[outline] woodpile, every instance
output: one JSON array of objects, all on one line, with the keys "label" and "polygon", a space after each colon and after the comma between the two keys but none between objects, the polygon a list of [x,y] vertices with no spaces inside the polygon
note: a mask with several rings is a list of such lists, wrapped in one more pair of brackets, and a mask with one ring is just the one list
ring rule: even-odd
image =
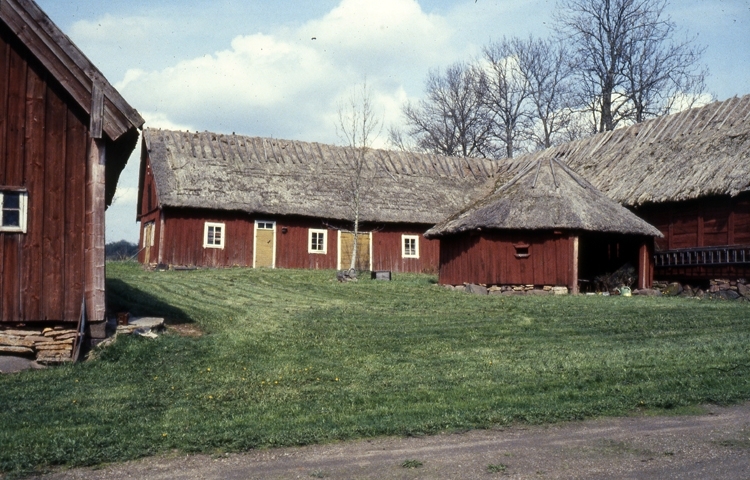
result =
[{"label": "woodpile", "polygon": [[0,354],[34,355],[38,363],[59,363],[72,361],[72,353],[78,334],[75,329],[69,329],[59,326],[37,330],[12,329],[0,330]]}]

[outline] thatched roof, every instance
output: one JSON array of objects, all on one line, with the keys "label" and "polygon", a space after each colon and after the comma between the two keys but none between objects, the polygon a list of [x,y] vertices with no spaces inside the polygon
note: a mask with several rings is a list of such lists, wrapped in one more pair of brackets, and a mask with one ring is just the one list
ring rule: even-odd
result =
[{"label": "thatched roof", "polygon": [[[357,152],[350,148],[304,142],[211,133],[194,133],[148,129],[143,134],[156,184],[159,201],[162,207],[187,207],[238,211],[276,215],[299,215],[342,220],[351,220],[351,191],[352,164]],[[361,221],[433,224],[458,210],[491,187],[497,163],[483,159],[470,159],[370,149],[365,156],[363,201]],[[141,192],[144,172],[141,164]]]},{"label": "thatched roof", "polygon": [[489,195],[437,225],[424,234],[429,238],[467,231],[490,230],[576,230],[662,236],[658,230],[604,195],[564,164],[555,159],[535,159],[528,162],[516,176]]},{"label": "thatched roof", "polygon": [[539,159],[555,158],[564,162],[612,199],[628,206],[636,206],[651,202],[656,203],[687,200],[712,195],[734,195],[750,190],[750,94],[673,114],[520,157],[512,161],[503,161],[506,175],[513,174],[529,162]]}]

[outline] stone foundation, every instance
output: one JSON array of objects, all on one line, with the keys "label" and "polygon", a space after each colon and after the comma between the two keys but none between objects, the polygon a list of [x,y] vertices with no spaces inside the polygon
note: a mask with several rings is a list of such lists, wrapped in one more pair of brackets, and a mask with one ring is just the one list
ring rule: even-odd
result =
[{"label": "stone foundation", "polygon": [[8,329],[0,330],[0,354],[7,354],[32,356],[40,363],[59,363],[72,361],[73,348],[78,335],[77,331],[59,326],[39,330],[27,329]]},{"label": "stone foundation", "polygon": [[569,292],[567,287],[563,286],[554,286],[516,285],[493,285],[489,286],[482,284],[464,284],[460,285],[444,285],[444,288],[451,290],[471,293],[481,295],[505,295],[509,296],[514,295],[567,295]]},{"label": "stone foundation", "polygon": [[[685,297],[703,299],[729,300],[750,301],[750,286],[747,285],[746,279],[731,280],[725,279],[714,279],[709,282],[708,286],[685,283],[673,282],[665,282],[655,281],[651,292],[644,291],[643,294]],[[642,291],[637,291],[633,293],[639,293]]]}]

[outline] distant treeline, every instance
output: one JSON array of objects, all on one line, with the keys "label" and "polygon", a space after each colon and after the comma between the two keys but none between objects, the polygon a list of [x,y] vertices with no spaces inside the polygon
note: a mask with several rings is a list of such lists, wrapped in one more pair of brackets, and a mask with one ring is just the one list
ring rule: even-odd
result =
[{"label": "distant treeline", "polygon": [[139,249],[137,244],[129,242],[125,240],[119,240],[121,241],[105,244],[105,254],[107,260],[124,260],[129,259],[137,254]]}]

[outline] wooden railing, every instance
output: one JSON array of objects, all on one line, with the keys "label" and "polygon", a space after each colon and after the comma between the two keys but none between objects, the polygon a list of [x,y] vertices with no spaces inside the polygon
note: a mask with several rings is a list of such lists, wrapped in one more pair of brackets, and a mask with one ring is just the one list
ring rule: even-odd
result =
[{"label": "wooden railing", "polygon": [[661,267],[703,266],[720,265],[727,265],[750,264],[750,245],[730,245],[732,246],[709,247],[704,247],[669,250],[654,253],[655,267]]}]

